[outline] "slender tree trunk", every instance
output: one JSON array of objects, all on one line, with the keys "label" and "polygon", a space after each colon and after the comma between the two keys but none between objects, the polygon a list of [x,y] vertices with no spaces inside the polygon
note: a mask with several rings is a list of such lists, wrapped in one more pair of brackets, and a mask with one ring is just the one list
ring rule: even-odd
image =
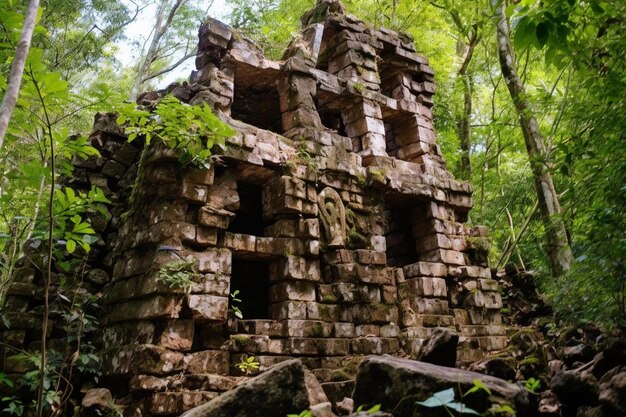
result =
[{"label": "slender tree trunk", "polygon": [[[135,101],[140,91],[141,86],[148,80],[154,77],[150,75],[150,70],[154,61],[156,60],[159,49],[163,37],[169,29],[172,23],[173,19],[180,7],[184,5],[189,0],[176,0],[166,17],[166,10],[169,0],[159,0],[154,28],[154,32],[148,49],[142,60],[135,78],[131,89],[130,100]],[[180,60],[176,66],[183,62]],[[174,65],[170,70],[176,67]]]},{"label": "slender tree trunk", "polygon": [[470,121],[473,106],[472,99],[472,91],[473,93],[472,83],[468,74],[458,74],[462,77],[463,87],[463,110],[461,114],[456,117],[457,134],[460,142],[461,153],[460,164],[460,171],[459,173],[460,179],[466,180],[470,180],[472,171],[470,157],[471,140]]},{"label": "slender tree trunk", "polygon": [[508,23],[504,13],[505,1],[498,5],[498,0],[492,0],[497,18],[497,36],[498,52],[502,73],[519,117],[520,124],[529,157],[540,209],[544,223],[547,245],[547,251],[550,261],[553,275],[558,276],[569,270],[573,261],[573,257],[567,236],[565,224],[560,216],[561,210],[552,177],[544,160],[547,156],[544,141],[537,122],[528,102],[524,86],[517,72],[511,44]]},{"label": "slender tree trunk", "polygon": [[37,13],[40,1],[38,0],[31,0],[26,11],[25,19],[13,62],[6,92],[0,108],[0,149],[3,143],[12,113],[17,101],[26,60],[29,52],[32,36],[36,22]]}]

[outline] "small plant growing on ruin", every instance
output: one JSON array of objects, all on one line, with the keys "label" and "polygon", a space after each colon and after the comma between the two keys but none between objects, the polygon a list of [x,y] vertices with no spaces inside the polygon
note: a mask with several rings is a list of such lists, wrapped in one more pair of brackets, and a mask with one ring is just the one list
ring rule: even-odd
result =
[{"label": "small plant growing on ruin", "polygon": [[356,410],[357,413],[363,411],[364,411],[368,414],[372,414],[380,410],[381,408],[381,404],[377,404],[366,410],[364,410],[365,405],[360,405]]},{"label": "small plant growing on ruin", "polygon": [[312,417],[312,413],[311,411],[307,409],[308,410],[304,410],[298,414],[288,414],[287,417]]},{"label": "small plant growing on ruin", "polygon": [[237,297],[240,291],[236,290],[230,294],[231,301],[231,305],[230,309],[233,313],[238,319],[243,319],[243,314],[239,306],[239,305],[242,301],[241,299]]},{"label": "small plant growing on ruin", "polygon": [[443,407],[450,416],[455,417],[451,410],[457,411],[461,414],[467,414],[480,415],[480,413],[475,410],[468,407],[462,402],[456,399],[456,395],[453,388],[448,388],[448,389],[437,392],[430,397],[423,401],[417,401],[415,404],[430,408]]},{"label": "small plant growing on ruin", "polygon": [[539,389],[541,385],[541,381],[535,378],[531,377],[529,379],[524,381],[524,386],[528,391],[532,393],[536,393],[538,389]]},{"label": "small plant growing on ruin", "polygon": [[157,275],[157,280],[165,284],[170,288],[184,289],[185,293],[189,293],[194,282],[195,274],[198,272],[194,261],[190,260],[179,260],[166,264],[160,268]]},{"label": "small plant growing on ruin", "polygon": [[259,369],[260,363],[255,360],[257,359],[253,356],[248,356],[250,357],[244,357],[241,362],[237,363],[235,366],[242,372],[246,375],[250,375],[253,372]]},{"label": "small plant growing on ruin", "polygon": [[414,404],[430,408],[443,407],[451,417],[455,417],[454,410],[460,414],[482,415],[484,416],[505,413],[515,415],[515,411],[510,405],[495,405],[481,414],[477,411],[467,406],[463,401],[464,398],[471,394],[479,391],[483,391],[489,395],[492,395],[490,390],[480,379],[475,379],[471,388],[466,393],[461,393],[461,398],[457,399],[456,394],[453,388],[449,388],[435,393],[430,397],[423,401],[416,401]]}]

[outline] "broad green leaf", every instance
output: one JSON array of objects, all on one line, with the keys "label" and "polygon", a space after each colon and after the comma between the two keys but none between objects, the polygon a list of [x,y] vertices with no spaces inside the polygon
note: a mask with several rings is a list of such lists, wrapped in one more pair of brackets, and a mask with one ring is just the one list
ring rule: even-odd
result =
[{"label": "broad green leaf", "polygon": [[444,405],[446,406],[446,407],[454,410],[460,412],[458,413],[464,414],[481,415],[480,413],[473,409],[468,407],[464,404],[459,402],[450,402]]},{"label": "broad green leaf", "polygon": [[67,240],[66,244],[66,248],[67,252],[71,254],[72,253],[75,251],[76,247],[76,243],[75,241],[70,239],[71,240]]}]

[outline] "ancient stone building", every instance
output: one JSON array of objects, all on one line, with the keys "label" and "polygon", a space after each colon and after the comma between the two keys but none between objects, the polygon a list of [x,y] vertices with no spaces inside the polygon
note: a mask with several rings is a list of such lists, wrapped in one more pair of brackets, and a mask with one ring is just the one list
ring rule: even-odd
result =
[{"label": "ancient stone building", "polygon": [[[170,92],[190,104],[208,103],[237,131],[210,170],[183,168],[174,152],[156,144],[145,149],[138,164],[137,149],[127,146],[122,131],[97,127],[91,142],[116,144],[110,158],[91,168],[85,182],[103,185],[118,197],[118,209],[102,238],[110,245],[101,251],[101,267],[112,277],[103,290],[102,339],[106,349],[105,379],[119,395],[133,394],[136,415],[172,415],[199,404],[232,387],[241,373],[236,365],[252,355],[262,368],[291,357],[300,357],[331,392],[344,390],[342,368],[353,358],[368,354],[413,355],[435,326],[455,329],[460,336],[459,363],[479,359],[481,352],[503,348],[506,338],[500,319],[501,298],[486,262],[485,228],[465,226],[472,205],[470,184],[456,181],[446,167],[436,143],[433,121],[434,72],[406,35],[369,27],[344,11],[339,2],[324,0],[301,18],[303,27],[279,61],[266,60],[258,46],[222,23],[210,19],[200,28],[197,67],[188,84]],[[195,278],[189,288],[171,288],[156,278],[167,264],[186,265]],[[138,170],[133,198],[129,203],[128,165]],[[127,161],[114,157],[123,145]],[[243,312],[243,320],[234,316],[237,308]],[[237,290],[241,303],[229,296]]]}]

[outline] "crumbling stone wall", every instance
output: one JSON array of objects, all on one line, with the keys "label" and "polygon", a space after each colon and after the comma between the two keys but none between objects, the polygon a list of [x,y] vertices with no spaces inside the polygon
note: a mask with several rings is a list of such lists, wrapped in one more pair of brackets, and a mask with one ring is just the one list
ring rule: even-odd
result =
[{"label": "crumbling stone wall", "polygon": [[[384,29],[372,29],[344,11],[339,1],[323,0],[302,18],[303,28],[287,49],[281,61],[266,60],[257,46],[219,21],[210,19],[200,28],[197,67],[189,83],[166,91],[190,104],[209,103],[221,117],[237,130],[210,170],[181,166],[175,153],[157,144],[146,148],[141,157],[128,215],[115,218],[119,228],[107,258],[111,276],[102,296],[106,379],[118,396],[130,394],[132,413],[144,415],[173,415],[207,401],[236,384],[240,373],[235,364],[253,355],[263,368],[292,357],[300,357],[330,391],[346,389],[341,369],[353,358],[368,354],[414,355],[425,338],[438,326],[453,328],[461,335],[459,363],[480,359],[483,352],[503,348],[506,340],[500,317],[501,298],[486,262],[485,228],[465,225],[471,205],[471,186],[455,180],[447,169],[436,143],[433,122],[434,74],[426,59],[416,53],[410,37]],[[192,262],[196,279],[189,289],[171,288],[156,278],[162,266],[183,260]],[[235,318],[229,294],[239,289],[244,319]],[[161,97],[157,92],[141,95],[139,104],[151,105]]]}]

